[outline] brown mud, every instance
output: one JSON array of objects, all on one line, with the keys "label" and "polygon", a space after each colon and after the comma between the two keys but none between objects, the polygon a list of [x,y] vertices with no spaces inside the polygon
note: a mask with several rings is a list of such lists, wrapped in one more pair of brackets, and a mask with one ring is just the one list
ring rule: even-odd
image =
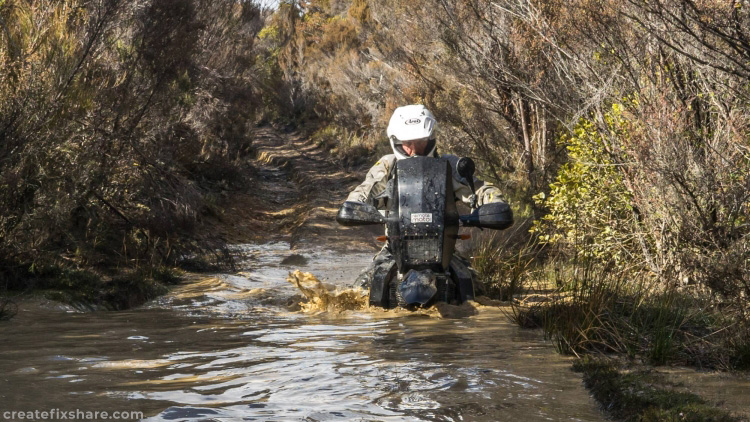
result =
[{"label": "brown mud", "polygon": [[660,374],[672,390],[696,394],[710,403],[715,403],[718,408],[738,416],[750,421],[750,405],[748,401],[748,393],[750,393],[750,373],[732,373],[713,371],[703,371],[692,368],[678,367],[652,368],[655,373]]}]

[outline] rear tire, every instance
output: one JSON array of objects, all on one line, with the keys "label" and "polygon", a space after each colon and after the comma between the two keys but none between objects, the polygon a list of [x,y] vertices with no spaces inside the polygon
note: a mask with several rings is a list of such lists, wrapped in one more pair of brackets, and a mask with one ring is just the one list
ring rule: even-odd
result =
[{"label": "rear tire", "polygon": [[448,304],[455,304],[458,300],[455,285],[453,281],[447,274],[443,280],[439,279],[437,283],[437,292],[435,297],[437,302],[444,302]]},{"label": "rear tire", "polygon": [[406,304],[398,289],[399,283],[398,276],[394,274],[394,277],[390,280],[389,285],[389,308],[392,309],[399,307],[406,308]]}]

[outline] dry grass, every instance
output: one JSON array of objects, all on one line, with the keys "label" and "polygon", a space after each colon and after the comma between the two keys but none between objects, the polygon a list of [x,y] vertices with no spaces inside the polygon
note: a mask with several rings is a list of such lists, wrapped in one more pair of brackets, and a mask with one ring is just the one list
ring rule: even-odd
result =
[{"label": "dry grass", "polygon": [[589,354],[613,353],[656,365],[679,364],[695,367],[729,370],[750,368],[750,325],[737,301],[727,301],[707,288],[680,288],[643,271],[615,269],[593,260],[572,260],[543,248],[526,229],[523,220],[512,231],[494,234],[480,241],[476,246],[473,263],[490,297],[511,301],[511,319],[520,326],[528,328],[542,328],[559,352],[580,357]]}]

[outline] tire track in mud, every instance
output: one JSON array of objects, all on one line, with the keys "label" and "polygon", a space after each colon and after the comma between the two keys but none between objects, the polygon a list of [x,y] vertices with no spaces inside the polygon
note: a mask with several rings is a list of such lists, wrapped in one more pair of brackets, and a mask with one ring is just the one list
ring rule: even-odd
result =
[{"label": "tire track in mud", "polygon": [[229,243],[244,243],[248,241],[284,240],[290,243],[292,250],[304,245],[319,246],[337,250],[377,250],[379,246],[374,239],[383,229],[379,227],[361,228],[340,227],[335,220],[336,212],[348,193],[359,181],[358,175],[350,173],[324,150],[299,133],[283,134],[272,128],[258,128],[251,134],[254,140],[255,158],[249,163],[252,167],[253,179],[248,190],[237,195],[225,210],[222,220],[227,226],[223,234]]}]

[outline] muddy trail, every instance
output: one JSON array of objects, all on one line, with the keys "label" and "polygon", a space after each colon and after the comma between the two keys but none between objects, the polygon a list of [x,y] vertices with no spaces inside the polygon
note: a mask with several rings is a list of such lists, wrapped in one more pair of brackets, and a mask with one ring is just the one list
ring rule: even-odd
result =
[{"label": "muddy trail", "polygon": [[344,229],[332,220],[338,206],[362,175],[351,174],[300,136],[279,134],[267,128],[258,132],[257,158],[251,163],[256,176],[252,189],[239,193],[219,221],[205,227],[224,236],[242,256],[236,272],[192,275],[161,298],[130,310],[114,312],[81,312],[57,303],[22,304],[16,317],[0,325],[0,401],[3,412],[57,409],[61,411],[136,411],[146,420],[215,421],[493,421],[519,419],[530,421],[599,421],[605,419],[583,386],[579,375],[570,370],[570,359],[559,356],[538,331],[522,330],[509,322],[503,309],[488,301],[416,312],[368,309],[363,292],[347,288],[380,247],[374,240],[380,229]]},{"label": "muddy trail", "polygon": [[[252,186],[246,191],[238,193],[229,203],[220,219],[209,226],[206,230],[217,230],[230,245],[271,240],[289,242],[293,249],[308,245],[320,245],[341,250],[362,250],[375,251],[382,246],[375,242],[375,237],[382,232],[381,228],[348,228],[337,225],[333,217],[349,191],[359,183],[358,175],[347,170],[327,153],[300,134],[283,134],[270,128],[260,128],[254,133],[256,157],[251,163],[253,178]],[[361,167],[360,171],[363,175],[367,167]]]}]

